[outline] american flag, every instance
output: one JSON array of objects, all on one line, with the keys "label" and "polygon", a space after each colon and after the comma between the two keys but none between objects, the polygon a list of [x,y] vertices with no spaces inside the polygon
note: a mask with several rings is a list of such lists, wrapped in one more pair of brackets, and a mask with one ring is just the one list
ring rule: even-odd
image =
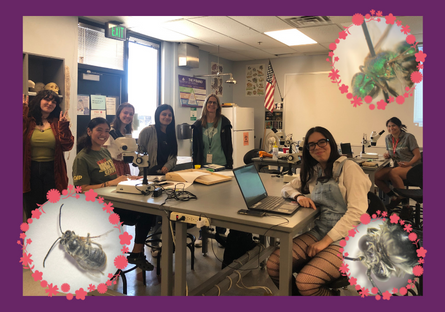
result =
[{"label": "american flag", "polygon": [[264,104],[265,108],[272,112],[273,112],[274,106],[274,93],[275,89],[276,81],[273,69],[270,60],[269,62],[266,80],[266,89],[265,102]]}]

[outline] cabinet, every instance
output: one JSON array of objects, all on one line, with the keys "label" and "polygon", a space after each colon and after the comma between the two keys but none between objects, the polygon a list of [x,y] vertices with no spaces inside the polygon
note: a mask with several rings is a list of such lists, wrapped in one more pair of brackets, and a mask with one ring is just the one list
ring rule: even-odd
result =
[{"label": "cabinet", "polygon": [[278,130],[282,130],[283,128],[283,111],[281,110],[274,110],[273,113],[267,110],[266,109],[265,116],[265,125],[266,129],[270,129],[274,128]]},{"label": "cabinet", "polygon": [[31,80],[35,83],[41,82],[45,85],[48,83],[53,82],[57,84],[59,88],[59,95],[62,100],[61,104],[62,110],[64,106],[63,97],[65,93],[65,63],[64,59],[51,57],[28,53],[23,53],[23,94],[30,96],[30,99],[37,94],[28,90],[28,80]]}]

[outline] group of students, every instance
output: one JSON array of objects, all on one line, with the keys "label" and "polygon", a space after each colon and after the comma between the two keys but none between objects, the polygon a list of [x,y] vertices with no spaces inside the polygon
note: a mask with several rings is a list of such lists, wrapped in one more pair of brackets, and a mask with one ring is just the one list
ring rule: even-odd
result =
[{"label": "group of students", "polygon": [[[300,295],[337,295],[325,286],[340,276],[339,268],[342,262],[339,242],[360,220],[360,216],[368,210],[367,194],[371,185],[370,180],[356,163],[339,154],[335,139],[329,131],[321,126],[309,129],[305,137],[300,175],[282,188],[282,197],[291,198],[304,207],[320,210],[320,217],[316,220],[314,229],[293,239],[293,271],[297,272],[296,287]],[[71,150],[74,144],[66,113],[61,112],[59,96],[52,91],[46,90],[38,93],[28,106],[28,97],[23,96],[23,128],[24,164],[23,177],[24,209],[26,218],[30,218],[33,210],[46,201],[46,194],[50,189],[65,190],[69,184],[63,152]],[[132,132],[132,123],[135,110],[131,104],[125,103],[118,107],[115,120],[110,124],[105,118],[94,118],[88,124],[85,135],[78,142],[78,152],[73,165],[73,175],[74,185],[82,187],[82,191],[116,185],[123,180],[141,178],[130,174],[129,164],[124,163],[114,141]],[[203,165],[211,163],[221,165],[229,169],[233,167],[231,128],[230,122],[221,112],[221,104],[217,95],[211,94],[206,98],[201,118],[193,124],[193,165]],[[406,128],[397,117],[393,117],[386,122],[389,134],[386,138],[387,158],[394,159],[394,166],[382,169],[376,173],[376,185],[391,197],[391,206],[397,205],[401,199],[392,192],[388,185],[389,180],[394,187],[402,187],[408,170],[420,162],[420,151],[414,136],[406,132]],[[178,148],[175,131],[175,121],[173,107],[164,103],[155,110],[155,124],[144,128],[140,133],[138,143],[140,150],[149,153],[149,174],[165,174],[173,170],[176,164]],[[150,229],[155,223],[155,216],[115,208],[122,222],[136,225],[134,247],[127,260],[144,270],[153,270],[153,265],[147,261],[144,252],[144,243]],[[278,286],[280,252],[279,247],[267,260],[267,270],[274,283]],[[252,243],[251,234],[231,230],[227,242],[240,253],[239,242],[245,238]],[[225,257],[223,267],[240,255],[230,260]],[[227,229],[217,229],[217,233],[223,233]]]}]

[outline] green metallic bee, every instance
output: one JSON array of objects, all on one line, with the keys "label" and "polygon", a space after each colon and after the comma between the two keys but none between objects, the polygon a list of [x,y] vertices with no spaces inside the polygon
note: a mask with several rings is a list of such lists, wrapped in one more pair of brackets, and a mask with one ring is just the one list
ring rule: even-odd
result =
[{"label": "green metallic bee", "polygon": [[382,42],[387,36],[392,25],[388,26],[375,48],[376,52],[374,57],[368,54],[364,61],[364,66],[359,66],[360,72],[355,74],[352,79],[352,95],[363,98],[368,95],[373,98],[377,96],[381,89],[387,103],[389,100],[389,93],[395,97],[399,95],[396,90],[402,86],[403,88],[408,87],[412,87],[413,83],[410,77],[413,72],[417,70],[418,63],[414,55],[419,52],[417,47],[413,47],[404,41],[396,45],[394,51],[378,51]]}]

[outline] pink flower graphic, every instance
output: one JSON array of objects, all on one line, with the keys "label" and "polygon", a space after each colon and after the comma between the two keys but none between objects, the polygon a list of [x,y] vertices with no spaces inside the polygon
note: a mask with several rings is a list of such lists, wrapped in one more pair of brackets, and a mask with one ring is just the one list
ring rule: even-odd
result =
[{"label": "pink flower graphic", "polygon": [[423,274],[424,270],[422,266],[420,265],[416,265],[413,269],[413,274],[416,276],[421,276]]},{"label": "pink flower graphic", "polygon": [[127,253],[129,250],[130,249],[126,246],[125,246],[121,249],[122,253]]},{"label": "pink flower graphic", "polygon": [[107,286],[111,286],[112,284],[112,283],[109,279],[106,283]]},{"label": "pink flower graphic", "polygon": [[62,195],[65,196],[67,196],[69,192],[68,193],[68,189],[67,191],[66,189],[62,191]]},{"label": "pink flower graphic", "polygon": [[344,84],[342,84],[342,85],[339,89],[341,92],[343,94],[348,92],[348,86]]},{"label": "pink flower graphic", "polygon": [[403,287],[401,287],[399,291],[402,296],[406,295],[407,292],[407,288]]},{"label": "pink flower graphic", "polygon": [[409,233],[412,231],[412,225],[410,224],[406,224],[404,228],[405,231]]},{"label": "pink flower graphic", "polygon": [[348,266],[350,265],[343,263],[339,270],[341,271],[339,272],[346,274],[349,270]]},{"label": "pink flower graphic", "polygon": [[373,9],[369,11],[371,12],[370,13],[373,15],[375,14],[375,10]]},{"label": "pink flower graphic", "polygon": [[41,272],[37,270],[32,274],[32,276],[34,279],[34,281],[38,281],[42,280],[43,272]]},{"label": "pink flower graphic", "polygon": [[82,188],[80,186],[76,186],[75,190],[77,194],[78,193],[81,193],[82,192]]},{"label": "pink flower graphic", "polygon": [[120,220],[120,218],[118,214],[114,213],[110,215],[109,218],[109,222],[112,224],[119,224]]},{"label": "pink flower graphic", "polygon": [[390,13],[387,17],[386,15],[386,24],[394,24],[394,23],[396,19],[397,18]]},{"label": "pink flower graphic", "polygon": [[377,294],[378,292],[378,288],[377,287],[373,287],[371,290],[371,291],[373,294]]},{"label": "pink flower graphic", "polygon": [[32,243],[32,240],[31,239],[27,239],[26,242],[27,246],[28,245]]},{"label": "pink flower graphic", "polygon": [[97,288],[98,292],[101,294],[102,294],[106,293],[107,289],[107,286],[103,283],[102,283],[98,285]]},{"label": "pink flower graphic", "polygon": [[49,297],[53,297],[51,296],[56,295],[58,294],[58,289],[57,285],[54,285],[54,287],[52,283],[48,285],[48,289],[45,290],[45,292],[47,292]]},{"label": "pink flower graphic", "polygon": [[340,77],[338,74],[339,70],[333,69],[332,69],[331,73],[329,73],[328,77],[329,75],[330,79],[335,81],[336,80]]},{"label": "pink flower graphic", "polygon": [[367,288],[363,287],[361,290],[361,297],[364,298],[364,297],[369,295],[369,290]]},{"label": "pink flower graphic", "polygon": [[337,48],[337,45],[335,43],[331,43],[329,46],[329,49],[333,51]]},{"label": "pink flower graphic", "polygon": [[364,101],[369,104],[370,103],[372,102],[372,97],[368,95],[366,97],[365,95]]},{"label": "pink flower graphic", "polygon": [[396,23],[399,27],[400,26],[402,25],[402,22],[399,20],[397,20]]},{"label": "pink flower graphic", "polygon": [[69,292],[70,288],[70,285],[67,283],[63,283],[61,286],[61,290],[66,293]]},{"label": "pink flower graphic", "polygon": [[88,292],[91,292],[95,290],[96,289],[95,285],[91,284],[88,286]]},{"label": "pink flower graphic", "polygon": [[413,35],[408,35],[406,38],[406,42],[411,45],[412,44],[414,44],[416,40],[415,36]]},{"label": "pink flower graphic", "polygon": [[399,219],[400,219],[398,215],[396,214],[392,214],[390,217],[390,222],[393,223],[398,223]]},{"label": "pink flower graphic", "polygon": [[361,223],[365,224],[365,225],[370,223],[371,219],[372,218],[368,215],[370,214],[365,214],[367,213],[363,214],[362,214],[360,218]]},{"label": "pink flower graphic", "polygon": [[352,229],[348,231],[348,235],[351,237],[354,237],[356,233],[355,230],[356,229]]},{"label": "pink flower graphic", "polygon": [[112,207],[113,203],[111,202],[107,203],[109,204],[104,204],[103,209],[105,211],[108,213],[112,213],[112,212],[114,208]]},{"label": "pink flower graphic", "polygon": [[403,224],[404,226],[405,222],[404,220],[400,220],[399,222],[402,226]]},{"label": "pink flower graphic", "polygon": [[410,30],[408,25],[404,26],[401,27],[401,32],[402,32],[406,35],[411,32],[410,31]]},{"label": "pink flower graphic", "polygon": [[342,39],[346,39],[347,35],[348,35],[346,31],[343,31],[339,32],[339,38]]},{"label": "pink flower graphic", "polygon": [[352,103],[354,108],[355,107],[359,106],[363,104],[362,101],[361,97],[357,96],[354,96],[352,102],[351,100],[351,105]]},{"label": "pink flower graphic", "polygon": [[104,198],[102,197],[98,197],[98,203],[101,204],[104,202]]},{"label": "pink flower graphic", "polygon": [[413,242],[416,241],[417,237],[417,234],[413,232],[408,235],[409,240]]},{"label": "pink flower graphic", "polygon": [[30,266],[32,264],[33,260],[31,258],[32,255],[31,254],[27,254],[25,251],[23,254],[23,257],[20,258],[20,263],[22,263],[24,267],[26,266]]},{"label": "pink flower graphic", "polygon": [[342,239],[344,240],[342,240],[339,242],[340,246],[345,247],[347,243],[346,240]]},{"label": "pink flower graphic", "polygon": [[352,20],[353,24],[357,26],[359,26],[364,22],[364,18],[362,14],[358,13],[357,12],[354,16],[353,14]]},{"label": "pink flower graphic", "polygon": [[108,276],[109,279],[113,278],[114,275],[111,273],[109,273]]},{"label": "pink flower graphic", "polygon": [[49,190],[46,196],[49,202],[53,203],[57,203],[60,199],[60,195],[61,196],[59,191],[55,189],[50,189],[52,190]]},{"label": "pink flower graphic", "polygon": [[391,296],[391,293],[389,291],[385,291],[383,294],[383,300],[390,300]]},{"label": "pink flower graphic", "polygon": [[420,83],[422,81],[423,77],[422,73],[418,72],[420,71],[416,71],[411,74],[411,80],[415,83]]},{"label": "pink flower graphic", "polygon": [[394,294],[398,293],[398,289],[397,288],[393,288],[392,293]]},{"label": "pink flower graphic", "polygon": [[29,227],[30,226],[26,223],[22,223],[20,226],[21,231],[25,232],[28,231]]},{"label": "pink flower graphic", "polygon": [[423,264],[424,263],[424,259],[422,258],[421,257],[418,261],[419,264]]},{"label": "pink flower graphic", "polygon": [[114,260],[114,264],[117,269],[121,269],[122,270],[128,265],[128,261],[126,257],[122,255],[118,255]]},{"label": "pink flower graphic", "polygon": [[[21,233],[20,235],[20,239],[23,239],[23,241],[26,237],[26,233]],[[20,241],[19,242],[20,244]]]},{"label": "pink flower graphic", "polygon": [[387,213],[385,210],[382,214],[382,217],[387,217]]},{"label": "pink flower graphic", "polygon": [[427,57],[427,54],[422,51],[417,52],[419,53],[415,53],[416,61],[419,62],[425,62],[425,58]]},{"label": "pink flower graphic", "polygon": [[387,105],[387,104],[383,99],[377,102],[377,109],[384,110],[385,110],[385,109]]},{"label": "pink flower graphic", "polygon": [[403,104],[405,100],[403,96],[402,95],[398,95],[400,96],[397,96],[396,101],[397,104]]},{"label": "pink flower graphic", "polygon": [[69,293],[66,295],[67,300],[72,300],[73,298],[73,294]]},{"label": "pink flower graphic", "polygon": [[86,297],[87,293],[83,288],[79,288],[81,289],[75,291],[76,297],[76,299],[85,300],[85,295]]},{"label": "pink flower graphic", "polygon": [[420,70],[424,68],[424,65],[422,64],[418,64],[417,66],[417,70],[418,69]]},{"label": "pink flower graphic", "polygon": [[94,202],[96,197],[98,194],[92,189],[91,189],[85,193],[86,199],[84,200]]},{"label": "pink flower graphic", "polygon": [[350,285],[356,285],[357,281],[357,279],[353,277],[352,276],[349,280]]},{"label": "pink flower graphic", "polygon": [[48,284],[46,280],[42,280],[44,281],[41,281],[40,285],[42,286],[40,287],[46,288]]},{"label": "pink flower graphic", "polygon": [[33,218],[38,220],[42,214],[40,210],[39,209],[35,209],[31,211],[32,215],[32,219]]},{"label": "pink flower graphic", "polygon": [[417,253],[417,255],[420,259],[420,257],[425,258],[425,256],[427,252],[427,250],[422,247],[421,247],[416,251]]}]

